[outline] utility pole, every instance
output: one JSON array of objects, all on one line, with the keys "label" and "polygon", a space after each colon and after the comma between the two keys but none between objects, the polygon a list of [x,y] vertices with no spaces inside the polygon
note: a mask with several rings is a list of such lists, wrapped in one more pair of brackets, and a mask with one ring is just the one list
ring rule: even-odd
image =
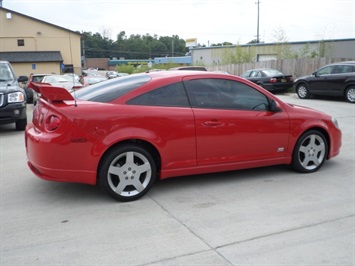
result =
[{"label": "utility pole", "polygon": [[172,57],[174,57],[174,39],[172,39]]},{"label": "utility pole", "polygon": [[260,7],[259,9],[260,5],[260,0],[259,0],[255,3],[258,5],[257,21],[257,35],[256,42],[258,43],[260,42],[259,37],[259,15]]}]

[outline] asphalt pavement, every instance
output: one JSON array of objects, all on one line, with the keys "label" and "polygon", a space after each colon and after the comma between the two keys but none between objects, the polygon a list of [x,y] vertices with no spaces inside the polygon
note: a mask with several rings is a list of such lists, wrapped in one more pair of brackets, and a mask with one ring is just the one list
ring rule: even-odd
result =
[{"label": "asphalt pavement", "polygon": [[[339,155],[326,163],[318,172],[310,174],[299,174],[283,166],[173,178],[156,183],[146,196],[137,201],[126,203],[116,202],[95,186],[44,181],[33,175],[26,164],[24,133],[15,131],[14,125],[0,125],[0,242],[1,248],[0,265],[215,265],[355,265],[355,105],[341,100],[327,99],[299,100],[295,94],[279,95],[282,100],[311,107],[331,114],[337,118],[343,133],[343,144]],[[30,120],[33,106],[29,104],[28,115]]]}]

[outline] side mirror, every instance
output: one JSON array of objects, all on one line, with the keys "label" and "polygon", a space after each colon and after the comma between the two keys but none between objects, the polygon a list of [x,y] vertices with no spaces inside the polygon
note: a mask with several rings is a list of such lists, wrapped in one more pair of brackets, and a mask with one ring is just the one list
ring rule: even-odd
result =
[{"label": "side mirror", "polygon": [[318,72],[313,72],[312,75],[315,75],[313,76],[317,77],[320,76],[316,73]]},{"label": "side mirror", "polygon": [[269,110],[272,112],[280,112],[281,110],[278,106],[277,102],[275,100],[271,99],[269,99]]}]

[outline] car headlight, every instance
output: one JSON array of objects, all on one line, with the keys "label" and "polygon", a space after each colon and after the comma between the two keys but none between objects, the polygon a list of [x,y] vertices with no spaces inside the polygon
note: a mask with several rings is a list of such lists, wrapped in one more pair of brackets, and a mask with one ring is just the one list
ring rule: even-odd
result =
[{"label": "car headlight", "polygon": [[339,129],[339,127],[338,122],[336,118],[332,118],[332,123],[333,123],[335,127]]},{"label": "car headlight", "polygon": [[8,103],[12,103],[23,102],[25,98],[23,93],[21,92],[15,92],[8,94]]}]

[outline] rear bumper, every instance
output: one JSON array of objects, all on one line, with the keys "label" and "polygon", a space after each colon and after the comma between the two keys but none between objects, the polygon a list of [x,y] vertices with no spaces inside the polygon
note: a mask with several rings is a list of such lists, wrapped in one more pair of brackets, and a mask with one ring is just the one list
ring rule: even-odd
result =
[{"label": "rear bumper", "polygon": [[293,83],[277,83],[275,84],[263,84],[263,88],[264,88],[269,91],[272,92],[281,91],[285,91],[291,88],[293,88]]},{"label": "rear bumper", "polygon": [[[26,128],[25,135],[25,141],[26,153],[28,162],[27,163],[31,171],[37,176],[42,179],[53,181],[64,182],[82,183],[94,185],[96,184],[96,166],[86,156],[84,159],[86,149],[84,146],[80,146],[80,142],[76,147],[75,144],[68,142],[59,142],[55,135],[48,134],[44,132],[38,132],[32,123],[28,123]],[[67,145],[72,145],[74,153],[67,146]],[[81,152],[81,156],[77,155]]]}]

